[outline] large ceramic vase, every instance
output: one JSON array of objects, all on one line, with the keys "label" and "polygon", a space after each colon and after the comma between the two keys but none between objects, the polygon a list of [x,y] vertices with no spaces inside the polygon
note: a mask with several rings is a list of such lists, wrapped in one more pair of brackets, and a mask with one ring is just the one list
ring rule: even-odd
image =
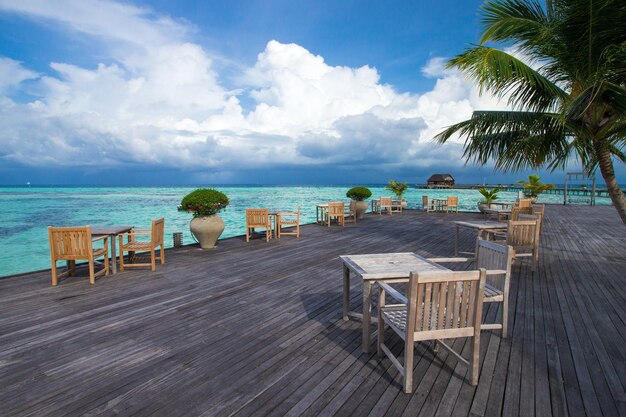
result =
[{"label": "large ceramic vase", "polygon": [[223,220],[217,215],[194,217],[190,223],[190,230],[191,232],[199,243],[202,249],[209,249],[214,248],[219,237],[222,233],[225,227]]},{"label": "large ceramic vase", "polygon": [[403,209],[406,209],[408,207],[408,203],[407,201],[403,199],[401,202],[401,205]]},{"label": "large ceramic vase", "polygon": [[365,201],[355,201],[355,206],[357,215],[357,219],[363,219],[368,208],[368,203]]},{"label": "large ceramic vase", "polygon": [[484,213],[486,209],[488,209],[490,205],[484,202],[478,202],[477,207],[478,205],[478,210],[482,213]]}]

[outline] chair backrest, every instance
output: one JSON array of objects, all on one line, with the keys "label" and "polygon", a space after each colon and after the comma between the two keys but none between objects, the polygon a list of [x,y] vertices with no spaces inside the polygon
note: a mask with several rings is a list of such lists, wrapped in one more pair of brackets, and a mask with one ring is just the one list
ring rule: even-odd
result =
[{"label": "chair backrest", "polygon": [[532,205],[532,199],[528,198],[524,198],[526,199],[519,199],[517,202],[516,206],[519,207],[531,207]]},{"label": "chair backrest", "polygon": [[328,215],[331,216],[342,216],[344,215],[345,207],[345,203],[343,202],[329,202],[329,208]]},{"label": "chair backrest", "polygon": [[423,208],[428,207],[429,203],[429,199],[428,196],[422,196],[422,206],[425,207]]},{"label": "chair backrest", "polygon": [[514,252],[513,247],[478,238],[477,268],[483,268],[491,271],[498,270],[505,271],[501,274],[490,273],[486,279],[486,283],[492,286],[508,293],[508,289],[510,284],[511,269]]},{"label": "chair backrest", "polygon": [[532,214],[532,207],[528,206],[529,207],[512,207],[511,210],[511,215],[510,219],[513,220],[518,220],[518,216],[521,214]]},{"label": "chair backrest", "polygon": [[82,227],[48,227],[50,248],[52,259],[59,260],[72,260],[89,259],[93,250],[90,226]]},{"label": "chair backrest", "polygon": [[543,216],[545,212],[545,205],[543,204],[533,204],[532,207],[532,214],[537,214]]},{"label": "chair backrest", "polygon": [[246,227],[267,227],[269,224],[269,208],[246,208]]},{"label": "chair backrest", "polygon": [[507,245],[512,246],[515,250],[522,248],[527,249],[534,248],[536,242],[538,242],[538,234],[539,230],[538,226],[538,222],[535,218],[534,220],[511,220],[508,222],[507,237]]},{"label": "chair backrest", "polygon": [[459,200],[458,196],[448,196],[447,199],[447,205],[450,206],[458,206],[458,202]]},{"label": "chair backrest", "polygon": [[152,244],[155,246],[163,245],[164,241],[164,218],[159,218],[161,219],[153,220],[152,223],[151,232],[151,236]]},{"label": "chair backrest", "polygon": [[392,197],[380,197],[380,206],[383,207],[391,207],[392,205],[392,201],[393,201]]},{"label": "chair backrest", "polygon": [[408,291],[407,332],[414,332],[414,340],[429,340],[471,336],[480,331],[486,271],[482,269],[478,271],[435,271],[411,273]]}]

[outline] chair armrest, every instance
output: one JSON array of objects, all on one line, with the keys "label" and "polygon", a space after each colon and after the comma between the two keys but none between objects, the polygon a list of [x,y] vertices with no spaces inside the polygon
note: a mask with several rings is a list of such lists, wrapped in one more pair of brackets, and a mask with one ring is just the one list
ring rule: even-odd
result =
[{"label": "chair armrest", "polygon": [[108,235],[104,235],[99,237],[93,238],[92,239],[92,243],[95,242],[102,240],[107,240],[109,236]]},{"label": "chair armrest", "polygon": [[459,257],[455,257],[453,258],[427,258],[427,260],[432,262],[439,263],[446,263],[463,262],[467,262],[475,260],[473,258]]},{"label": "chair armrest", "polygon": [[276,214],[280,216],[296,216],[299,214],[296,212],[280,212]]},{"label": "chair armrest", "polygon": [[408,304],[408,299],[402,294],[388,284],[385,283],[380,281],[377,281],[378,286],[379,285],[380,289],[384,289],[391,297],[399,301],[404,304]]},{"label": "chair armrest", "polygon": [[141,233],[150,232],[153,230],[151,229],[145,229],[133,228],[131,232],[137,233]]},{"label": "chair armrest", "polygon": [[486,275],[502,275],[506,274],[507,271],[503,270],[487,270],[486,273]]},{"label": "chair armrest", "polygon": [[124,233],[119,234],[118,236],[149,236],[152,234],[151,230],[146,230],[148,231],[139,231],[141,232],[132,231]]}]

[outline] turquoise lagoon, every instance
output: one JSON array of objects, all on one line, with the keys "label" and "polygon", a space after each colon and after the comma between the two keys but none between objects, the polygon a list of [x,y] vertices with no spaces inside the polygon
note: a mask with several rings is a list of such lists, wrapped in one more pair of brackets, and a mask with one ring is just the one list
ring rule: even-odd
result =
[{"label": "turquoise lagoon", "polygon": [[[183,232],[183,244],[195,243],[189,231],[190,213],[176,211],[184,194],[191,191],[196,187],[65,187],[0,188],[0,276],[4,276],[50,268],[47,226],[94,225],[130,225],[140,227],[149,227],[151,219],[165,216],[166,246],[172,246],[172,232]],[[228,208],[220,214],[226,225],[222,238],[245,235],[244,211],[246,207],[266,207],[279,210],[294,210],[301,205],[303,223],[315,222],[315,204],[335,200],[346,200],[345,193],[349,187],[311,186],[275,186],[251,186],[216,187],[227,194],[230,200]],[[480,195],[477,190],[436,190],[408,189],[405,196],[410,208],[421,208],[421,195],[441,198],[451,195],[459,195],[460,210],[475,211]],[[539,200],[549,203],[562,203],[562,195],[543,195]],[[381,186],[371,188],[374,197],[391,194]],[[501,201],[515,200],[516,193],[502,192]],[[607,198],[598,198],[597,204],[611,204]]]}]

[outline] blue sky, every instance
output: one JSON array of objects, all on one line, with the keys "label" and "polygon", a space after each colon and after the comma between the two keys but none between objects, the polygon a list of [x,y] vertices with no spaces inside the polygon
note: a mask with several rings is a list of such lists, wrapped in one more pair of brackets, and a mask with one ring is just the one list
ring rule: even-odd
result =
[{"label": "blue sky", "polygon": [[[468,117],[474,109],[503,108],[493,97],[479,96],[475,88],[458,74],[443,69],[443,62],[479,38],[478,9],[482,1],[173,1],[165,0],[126,2],[99,0],[22,1],[0,0],[0,184],[79,184],[126,185],[252,183],[321,184],[384,183],[391,178],[420,184],[434,172],[450,172],[461,182],[508,183],[529,173],[503,174],[464,164],[460,142],[437,146],[430,139],[444,127]],[[541,173],[554,182],[562,182],[563,173]]]}]

